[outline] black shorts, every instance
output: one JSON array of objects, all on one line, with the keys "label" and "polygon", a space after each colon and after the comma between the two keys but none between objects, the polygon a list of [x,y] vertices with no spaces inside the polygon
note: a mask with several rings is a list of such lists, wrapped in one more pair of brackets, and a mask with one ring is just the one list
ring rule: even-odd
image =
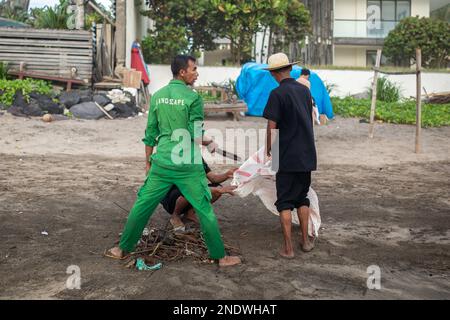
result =
[{"label": "black shorts", "polygon": [[308,200],[307,196],[311,182],[311,172],[277,172],[276,177],[277,200],[275,204],[279,212],[286,210],[292,210],[298,208],[302,206],[310,206],[309,198]]},{"label": "black shorts", "polygon": [[[160,202],[165,210],[170,214],[173,214],[175,208],[176,202],[181,195],[182,197],[182,194],[178,188],[174,184],[161,202]],[[181,214],[184,214],[188,212],[188,210],[192,208],[193,207],[189,204],[182,210]],[[219,184],[210,184],[207,186],[212,187],[216,187],[221,185]]]}]

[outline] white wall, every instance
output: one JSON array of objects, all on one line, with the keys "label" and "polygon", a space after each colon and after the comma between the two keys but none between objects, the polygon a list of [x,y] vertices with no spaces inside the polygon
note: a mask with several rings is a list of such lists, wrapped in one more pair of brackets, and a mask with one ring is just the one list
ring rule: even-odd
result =
[{"label": "white wall", "polygon": [[[355,94],[363,92],[371,85],[371,81],[373,77],[373,72],[369,71],[324,70],[313,70],[327,83],[336,85],[332,95],[344,97],[350,94]],[[212,82],[218,83],[228,81],[230,78],[236,80],[240,73],[241,68],[219,67],[199,67],[199,78],[195,85],[207,85]],[[450,73],[422,73],[422,86],[426,89],[428,93],[450,91]],[[168,84],[172,77],[169,65],[149,65],[151,82],[149,86],[151,93]],[[406,97],[415,96],[416,88],[416,82],[415,75],[396,75],[387,77],[402,87],[402,95]]]},{"label": "white wall", "polygon": [[411,16],[415,16],[418,15],[422,17],[429,17],[430,15],[430,0],[412,0],[411,5]]},{"label": "white wall", "polygon": [[371,47],[351,46],[337,46],[336,44],[334,54],[334,65],[339,66],[351,66],[366,67],[366,51]]},{"label": "white wall", "polygon": [[335,0],[334,7],[334,18],[337,19],[362,20],[365,20],[367,17],[367,0]]},{"label": "white wall", "polygon": [[[216,67],[198,66],[199,77],[197,81],[196,81],[195,85],[200,86],[208,85],[212,82],[218,83],[227,81],[231,79],[235,80],[239,76],[241,68],[220,67]],[[169,65],[149,65],[150,75],[150,83],[149,88],[151,93],[152,93],[164,86],[173,78]]]},{"label": "white wall", "polygon": [[[337,85],[336,86],[332,94],[333,95],[344,97],[350,94],[354,94],[364,92],[371,84],[373,76],[373,72],[369,71],[356,71],[334,70],[316,70],[315,72],[320,76],[322,80],[328,83]],[[422,86],[426,89],[428,93],[450,91],[450,73],[422,73]],[[391,75],[386,77],[401,87],[402,92],[402,96],[406,97],[415,96],[416,92],[416,79],[415,75]]]},{"label": "white wall", "polygon": [[139,13],[138,15],[133,1],[126,1],[126,40],[125,44],[126,56],[126,63],[125,65],[128,69],[131,65],[131,48],[132,44],[136,39],[139,27],[139,25],[137,17],[139,17]]},{"label": "white wall", "polygon": [[[365,20],[367,17],[367,0],[335,0],[334,7],[334,19],[348,19]],[[415,16],[417,15],[425,17],[430,17],[430,0],[411,0],[411,16]]]}]

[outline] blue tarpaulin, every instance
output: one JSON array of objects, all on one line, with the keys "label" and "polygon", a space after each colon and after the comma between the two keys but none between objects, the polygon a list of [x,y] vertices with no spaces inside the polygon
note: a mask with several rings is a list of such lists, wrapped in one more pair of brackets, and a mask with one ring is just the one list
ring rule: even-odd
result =
[{"label": "blue tarpaulin", "polygon": [[[279,85],[267,70],[262,70],[268,65],[251,62],[245,64],[242,68],[241,72],[236,82],[236,89],[240,98],[244,100],[248,107],[247,115],[258,116],[262,116],[266,104],[271,91]],[[324,114],[331,120],[334,116],[331,101],[329,95],[323,82],[317,74],[312,71],[309,80],[311,84],[311,93],[316,103],[320,114]],[[294,65],[291,75],[294,79],[300,78],[302,68]]]}]

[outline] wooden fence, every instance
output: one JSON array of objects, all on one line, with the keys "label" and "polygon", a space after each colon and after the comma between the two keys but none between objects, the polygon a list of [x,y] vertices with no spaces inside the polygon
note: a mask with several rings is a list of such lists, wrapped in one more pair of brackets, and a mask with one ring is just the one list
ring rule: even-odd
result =
[{"label": "wooden fence", "polygon": [[[82,80],[90,85],[92,79],[93,59],[93,47],[92,32],[81,30],[61,30],[39,29],[30,29],[0,28],[0,62],[7,62],[9,66],[14,70],[18,70],[21,62],[25,63],[25,71],[32,73],[49,75],[54,77],[73,78]],[[77,72],[73,76],[71,72],[72,68],[76,68]]]}]

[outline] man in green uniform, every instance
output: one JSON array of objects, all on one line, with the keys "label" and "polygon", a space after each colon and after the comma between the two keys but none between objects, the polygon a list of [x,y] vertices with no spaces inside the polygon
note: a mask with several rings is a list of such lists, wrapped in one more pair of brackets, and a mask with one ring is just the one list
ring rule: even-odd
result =
[{"label": "man in green uniform", "polygon": [[[130,213],[118,246],[107,251],[106,256],[114,258],[122,258],[134,250],[149,219],[158,205],[173,185],[177,186],[186,199],[194,208],[198,216],[205,242],[208,248],[211,259],[219,260],[219,266],[229,266],[241,263],[240,258],[235,256],[226,256],[217,220],[210,202],[211,196],[202,162],[199,144],[207,146],[210,152],[214,152],[216,144],[212,140],[204,141],[202,128],[204,116],[202,97],[186,85],[193,85],[198,76],[196,59],[190,56],[180,55],[174,58],[171,67],[174,78],[169,84],[158,91],[152,96],[145,137],[143,141],[145,145],[147,177],[138,194],[137,199]],[[157,145],[157,150],[153,155],[153,149]]]}]

